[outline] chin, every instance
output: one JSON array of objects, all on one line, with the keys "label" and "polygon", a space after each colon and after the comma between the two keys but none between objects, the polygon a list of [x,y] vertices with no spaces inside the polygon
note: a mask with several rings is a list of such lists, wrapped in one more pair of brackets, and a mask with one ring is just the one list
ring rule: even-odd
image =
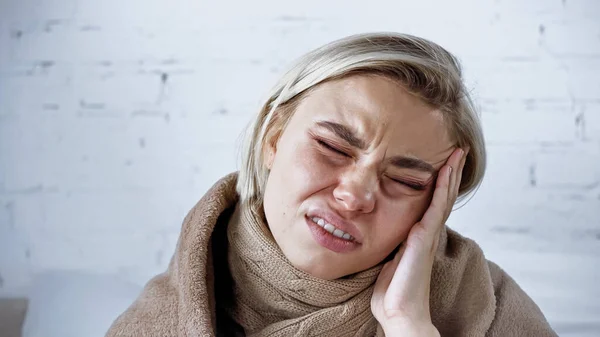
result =
[{"label": "chin", "polygon": [[293,266],[298,269],[316,278],[326,280],[333,280],[345,276],[341,273],[340,275],[339,264],[335,265],[339,268],[333,268],[333,266],[326,263],[322,263],[322,260],[318,259],[308,259],[310,260],[303,259],[297,260],[288,258]]},{"label": "chin", "polygon": [[329,269],[328,269],[320,267],[318,268],[302,270],[313,277],[320,279],[327,280],[334,280],[342,276],[340,276],[334,273]]}]

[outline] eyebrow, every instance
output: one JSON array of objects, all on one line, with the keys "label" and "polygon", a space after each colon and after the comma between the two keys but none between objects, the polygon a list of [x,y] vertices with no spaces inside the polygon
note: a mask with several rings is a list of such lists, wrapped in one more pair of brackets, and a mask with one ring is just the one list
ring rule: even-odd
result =
[{"label": "eyebrow", "polygon": [[351,146],[363,150],[367,148],[366,143],[360,138],[356,135],[355,131],[348,127],[344,125],[335,122],[327,121],[320,121],[316,124],[329,130],[345,141]]},{"label": "eyebrow", "polygon": [[403,156],[397,156],[390,158],[389,162],[393,165],[398,167],[416,170],[433,174],[437,173],[436,172],[435,168],[430,164],[422,160],[415,158]]},{"label": "eyebrow", "polygon": [[[331,121],[319,121],[316,125],[327,129],[335,134],[346,142],[351,146],[362,150],[366,149],[366,142],[355,134],[357,133],[347,126]],[[434,174],[436,171],[432,165],[422,160],[416,158],[404,156],[396,156],[389,159],[388,162],[396,167],[416,170]]]}]

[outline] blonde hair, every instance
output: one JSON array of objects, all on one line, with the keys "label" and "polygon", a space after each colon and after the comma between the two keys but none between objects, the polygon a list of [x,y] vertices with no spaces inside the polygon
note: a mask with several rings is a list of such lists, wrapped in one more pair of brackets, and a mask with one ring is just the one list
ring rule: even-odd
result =
[{"label": "blonde hair", "polygon": [[279,81],[272,90],[267,101],[249,127],[242,147],[242,160],[236,188],[242,202],[251,205],[256,213],[262,207],[264,191],[268,176],[268,170],[264,163],[265,141],[274,141],[281,135],[300,101],[307,92],[326,81],[338,79],[355,74],[366,74],[381,75],[397,81],[412,94],[417,96],[428,104],[442,112],[444,120],[458,147],[470,147],[459,191],[460,201],[477,189],[483,179],[486,163],[486,155],[483,136],[479,118],[463,82],[460,64],[454,56],[440,46],[425,39],[405,34],[393,33],[370,33],[350,36],[327,44],[304,55],[296,63]]}]

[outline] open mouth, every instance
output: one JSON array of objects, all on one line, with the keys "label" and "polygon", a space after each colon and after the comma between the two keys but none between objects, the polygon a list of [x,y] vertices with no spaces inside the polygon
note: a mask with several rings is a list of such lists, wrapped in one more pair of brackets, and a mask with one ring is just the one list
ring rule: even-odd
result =
[{"label": "open mouth", "polygon": [[349,241],[353,241],[356,239],[349,234],[337,228],[333,225],[328,223],[324,220],[320,218],[316,217],[312,217],[311,220],[326,231],[339,238]]},{"label": "open mouth", "polygon": [[326,222],[325,220],[318,217],[310,217],[306,216],[305,219],[312,236],[316,243],[325,248],[337,253],[347,253],[359,248],[361,245],[353,236]]}]

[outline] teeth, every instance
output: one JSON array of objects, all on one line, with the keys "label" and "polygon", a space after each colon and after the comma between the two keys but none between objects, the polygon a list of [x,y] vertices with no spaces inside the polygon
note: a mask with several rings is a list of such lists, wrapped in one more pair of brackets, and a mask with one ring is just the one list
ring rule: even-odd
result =
[{"label": "teeth", "polygon": [[336,229],[333,231],[333,235],[337,237],[342,238],[345,233],[342,231],[338,229]]},{"label": "teeth", "polygon": [[311,218],[311,220],[324,229],[335,236],[347,240],[352,240],[354,239],[350,234],[346,233],[332,225],[317,217],[315,217]]}]

